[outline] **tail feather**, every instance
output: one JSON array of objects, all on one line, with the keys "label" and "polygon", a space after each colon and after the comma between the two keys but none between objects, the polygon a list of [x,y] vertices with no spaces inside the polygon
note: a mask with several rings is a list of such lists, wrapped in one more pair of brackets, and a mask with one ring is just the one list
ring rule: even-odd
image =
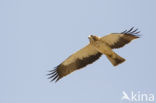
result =
[{"label": "tail feather", "polygon": [[112,64],[114,66],[116,66],[120,64],[126,60],[115,53],[111,54],[113,55],[106,55],[109,60]]}]

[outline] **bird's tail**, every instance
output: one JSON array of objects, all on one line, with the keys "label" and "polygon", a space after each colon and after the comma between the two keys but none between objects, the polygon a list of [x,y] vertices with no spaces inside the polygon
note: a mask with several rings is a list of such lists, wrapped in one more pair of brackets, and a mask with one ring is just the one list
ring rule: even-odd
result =
[{"label": "bird's tail", "polygon": [[125,61],[125,59],[121,57],[117,54],[114,52],[113,51],[112,55],[106,55],[109,60],[112,64],[114,66],[116,66],[120,64]]}]

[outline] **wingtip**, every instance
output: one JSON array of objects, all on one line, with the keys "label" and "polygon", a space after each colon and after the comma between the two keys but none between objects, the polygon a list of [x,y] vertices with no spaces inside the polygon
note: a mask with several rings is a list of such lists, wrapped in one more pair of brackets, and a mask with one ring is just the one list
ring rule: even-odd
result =
[{"label": "wingtip", "polygon": [[55,67],[55,69],[48,71],[51,72],[46,75],[50,77],[47,78],[52,80],[49,81],[52,82],[54,81],[57,82],[59,79],[60,78],[57,72],[57,67],[59,66]]},{"label": "wingtip", "polygon": [[141,35],[139,33],[142,31],[138,31],[138,28],[134,29],[135,27],[134,26],[132,27],[128,30],[126,30],[120,33],[125,34],[129,34],[135,36],[136,38],[140,38]]}]

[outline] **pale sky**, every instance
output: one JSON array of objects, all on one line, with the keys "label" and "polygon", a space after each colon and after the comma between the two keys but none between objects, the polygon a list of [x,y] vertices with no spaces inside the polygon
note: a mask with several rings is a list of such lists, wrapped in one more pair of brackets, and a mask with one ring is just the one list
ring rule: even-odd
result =
[{"label": "pale sky", "polygon": [[[151,93],[156,94],[156,86],[155,82],[156,74],[156,53],[156,31],[156,0],[0,0],[0,32],[1,36],[0,41],[1,48],[0,55],[1,53],[0,78],[0,103],[127,103],[127,101],[121,101],[122,91],[129,93],[132,91],[136,92],[139,91],[142,93]],[[121,49],[115,50],[118,54],[126,59],[124,63],[116,67],[113,67],[106,57],[102,56],[99,60],[92,64],[63,78],[58,83],[50,82],[47,78],[46,74],[69,56],[89,43],[88,35],[94,34],[92,35],[103,36],[115,32],[120,32],[126,29],[129,29],[134,26],[141,31],[141,38],[133,41]],[[144,103],[148,102],[140,102]]]}]

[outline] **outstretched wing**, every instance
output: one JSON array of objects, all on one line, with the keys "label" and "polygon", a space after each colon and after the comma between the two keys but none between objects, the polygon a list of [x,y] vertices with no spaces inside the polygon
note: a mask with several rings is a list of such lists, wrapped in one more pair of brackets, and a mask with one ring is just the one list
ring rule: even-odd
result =
[{"label": "outstretched wing", "polygon": [[81,49],[80,50],[73,54],[64,61],[64,62],[59,65],[53,70],[52,69],[48,75],[50,75],[49,79],[53,79],[51,81],[57,80],[55,81],[57,81],[63,77],[69,74],[74,71],[79,69],[87,65],[92,63],[98,59],[102,54],[94,49],[90,44],[85,47]]},{"label": "outstretched wing", "polygon": [[137,38],[139,38],[138,32],[139,34],[140,32],[141,31],[136,31],[139,29],[135,29],[135,31],[133,26],[130,30],[126,30],[120,33],[113,33],[105,36],[101,38],[101,40],[108,44],[112,49],[117,48],[123,47],[126,43],[127,44],[133,40]]}]

